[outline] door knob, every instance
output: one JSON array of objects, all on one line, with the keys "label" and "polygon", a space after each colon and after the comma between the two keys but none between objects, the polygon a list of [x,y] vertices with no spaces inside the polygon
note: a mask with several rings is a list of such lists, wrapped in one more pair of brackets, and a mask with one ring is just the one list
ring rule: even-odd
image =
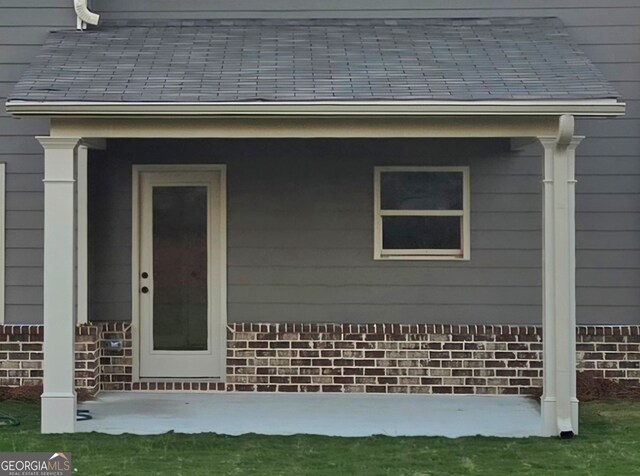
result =
[{"label": "door knob", "polygon": [[144,285],[141,289],[141,292],[145,294],[149,292],[149,288],[145,286]]}]

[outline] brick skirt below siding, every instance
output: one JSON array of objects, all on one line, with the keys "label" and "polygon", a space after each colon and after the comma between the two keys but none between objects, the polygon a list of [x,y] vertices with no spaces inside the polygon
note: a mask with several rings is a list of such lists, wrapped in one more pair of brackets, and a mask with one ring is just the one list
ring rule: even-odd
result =
[{"label": "brick skirt below siding", "polygon": [[[355,324],[265,324],[245,323],[229,324],[227,334],[227,375],[224,383],[187,380],[132,382],[132,348],[130,323],[114,322],[79,326],[76,333],[76,386],[94,392],[102,390],[222,391],[295,392],[340,392],[529,395],[542,385],[542,329],[536,326]],[[579,326],[577,330],[578,370],[590,370],[598,377],[640,383],[640,326]],[[0,386],[40,384],[42,376],[42,326],[0,326]],[[125,343],[121,350],[111,351],[106,344],[115,338]]]},{"label": "brick skirt below siding", "polygon": [[[42,368],[43,360],[43,326],[27,325],[0,325],[0,386],[38,385],[42,383],[43,372]],[[75,354],[75,383],[77,388],[87,390],[91,393],[95,393],[100,389],[99,380],[99,363],[100,347],[99,342],[100,326],[77,326],[76,331]]]}]

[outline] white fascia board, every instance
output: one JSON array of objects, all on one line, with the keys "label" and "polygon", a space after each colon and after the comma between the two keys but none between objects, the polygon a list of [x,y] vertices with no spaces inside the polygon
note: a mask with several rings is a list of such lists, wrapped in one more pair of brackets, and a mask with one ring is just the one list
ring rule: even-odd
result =
[{"label": "white fascia board", "polygon": [[195,102],[52,102],[10,101],[6,102],[6,110],[14,115],[71,116],[198,116],[204,117],[227,116],[247,117],[252,116],[459,116],[502,116],[506,115],[525,116],[569,114],[579,116],[619,116],[625,114],[626,104],[612,99],[595,100],[553,101],[361,101],[267,102],[221,102],[217,103]]}]

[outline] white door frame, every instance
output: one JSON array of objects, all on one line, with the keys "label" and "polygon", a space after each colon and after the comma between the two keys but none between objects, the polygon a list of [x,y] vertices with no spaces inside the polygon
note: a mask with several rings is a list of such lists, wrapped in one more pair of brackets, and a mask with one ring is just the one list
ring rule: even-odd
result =
[{"label": "white door frame", "polygon": [[[217,342],[212,344],[219,348],[218,368],[216,373],[221,377],[208,379],[220,381],[224,380],[226,373],[226,360],[227,294],[227,230],[226,217],[227,213],[226,194],[226,164],[163,164],[143,165],[133,164],[132,169],[132,298],[132,382],[144,380],[164,380],[157,378],[140,378],[140,299],[139,295],[141,219],[140,212],[141,189],[140,184],[141,174],[145,172],[180,172],[211,171],[220,172],[220,221],[217,227],[220,231],[219,244],[220,287],[219,312],[220,317]],[[169,380],[189,380],[188,376],[183,378],[176,377]]]}]

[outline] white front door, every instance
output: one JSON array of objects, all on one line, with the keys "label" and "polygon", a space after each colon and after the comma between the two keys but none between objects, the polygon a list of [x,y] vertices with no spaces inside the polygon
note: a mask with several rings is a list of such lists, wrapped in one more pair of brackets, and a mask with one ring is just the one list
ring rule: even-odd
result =
[{"label": "white front door", "polygon": [[137,280],[139,311],[139,377],[144,378],[219,378],[223,376],[226,348],[224,315],[225,303],[225,204],[224,169],[219,167],[215,170],[198,166],[178,168],[179,167],[140,167],[137,177],[139,208],[139,263]]}]

